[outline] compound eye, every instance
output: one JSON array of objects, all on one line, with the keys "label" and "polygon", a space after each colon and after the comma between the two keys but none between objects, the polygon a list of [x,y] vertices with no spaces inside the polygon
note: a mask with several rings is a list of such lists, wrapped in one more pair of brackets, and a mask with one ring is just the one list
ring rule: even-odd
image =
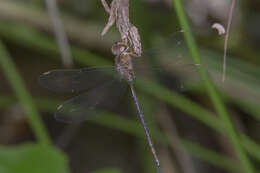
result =
[{"label": "compound eye", "polygon": [[122,52],[126,50],[127,47],[123,44],[119,42],[117,42],[113,44],[112,48],[112,52],[114,55],[118,55],[122,53]]},{"label": "compound eye", "polygon": [[126,50],[126,46],[122,45],[120,47],[120,52],[122,52]]}]

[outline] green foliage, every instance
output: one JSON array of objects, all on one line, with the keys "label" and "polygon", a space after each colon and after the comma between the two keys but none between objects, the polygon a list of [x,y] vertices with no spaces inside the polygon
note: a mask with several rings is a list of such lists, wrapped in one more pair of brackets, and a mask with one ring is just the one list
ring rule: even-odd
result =
[{"label": "green foliage", "polygon": [[24,107],[24,108],[28,114],[28,118],[36,136],[41,144],[45,144],[49,145],[51,142],[46,129],[45,128],[38,112],[32,100],[31,96],[27,90],[25,86],[24,82],[15,65],[13,62],[11,57],[7,51],[2,43],[0,41],[0,66],[4,72],[8,79],[17,97],[20,102]]},{"label": "green foliage", "polygon": [[0,146],[0,172],[3,173],[58,173],[68,173],[69,171],[67,164],[67,157],[60,151],[53,147],[44,145],[27,143],[27,144],[18,145],[14,146]]},{"label": "green foliage", "polygon": [[188,140],[183,140],[183,143],[186,149],[194,155],[202,160],[206,160],[206,161],[211,163],[211,164],[221,168],[223,168],[226,170],[228,170],[235,173],[240,172],[240,167],[237,167],[237,161],[236,161],[218,153],[214,151],[207,149],[207,148],[195,143]]},{"label": "green foliage", "polygon": [[[254,168],[245,151],[239,138],[239,136],[236,129],[235,128],[230,116],[225,105],[223,101],[212,82],[209,77],[206,71],[203,67],[198,66],[198,69],[200,72],[201,77],[203,81],[208,94],[212,101],[226,129],[229,134],[230,139],[233,145],[235,151],[241,162],[241,164],[245,172],[249,173],[253,173],[254,172]],[[180,0],[175,0],[171,1],[173,2],[180,24],[184,30],[185,31],[184,35],[191,54],[195,63],[200,64],[201,64],[201,57],[199,52],[198,47],[192,34],[184,9]]]},{"label": "green foliage", "polygon": [[[249,137],[243,134],[237,134],[223,101],[231,101],[239,106],[246,112],[259,120],[260,111],[257,104],[254,105],[248,101],[250,96],[244,97],[242,101],[232,98],[229,93],[222,92],[221,94],[226,96],[221,98],[204,70],[200,69],[203,80],[216,109],[221,118],[216,117],[214,112],[208,110],[200,105],[181,95],[167,89],[161,84],[143,81],[137,87],[152,98],[156,98],[174,108],[177,108],[190,115],[195,119],[205,124],[219,133],[224,135],[232,141],[236,152],[240,159],[241,164],[220,153],[215,152],[204,147],[186,140],[181,140],[188,151],[199,158],[208,162],[216,166],[232,172],[239,172],[239,170],[244,170],[249,173],[254,171],[251,164],[244,149],[258,161],[260,161],[259,145]],[[62,172],[68,172],[66,156],[50,146],[45,146],[33,144],[25,144],[27,145],[8,147],[0,147],[0,173],[16,173],[19,167],[19,173],[23,171],[27,173],[41,171],[40,166],[47,167],[47,173],[53,170],[57,173]],[[29,116],[30,122],[36,135],[41,143],[51,143],[48,135],[42,123],[37,110],[34,105],[39,109],[43,111],[53,112],[60,102],[52,98],[48,99],[43,98],[37,99],[30,96],[29,92],[26,88],[22,78],[5,48],[1,43],[0,46],[0,63],[3,70],[15,92],[18,99],[24,106]],[[38,51],[47,57],[59,56],[59,52],[55,40],[46,35],[39,32],[28,25],[13,23],[8,23],[0,22],[0,36],[5,39],[25,48]],[[115,129],[138,137],[143,136],[143,130],[139,123],[128,120],[112,113],[106,113],[106,115],[91,121],[102,126]],[[196,63],[201,63],[197,44],[194,40],[183,9],[179,0],[173,0],[178,15],[182,26],[186,33],[186,39]],[[72,52],[73,56],[77,62],[83,65],[104,65],[111,64],[111,62],[89,51],[80,48],[76,46],[72,46]],[[137,0],[133,2],[133,11],[137,10],[136,21],[135,23],[139,30],[146,35],[145,44],[149,44],[150,35],[149,34],[150,29],[147,23],[152,18],[148,18],[141,5],[143,2]],[[259,70],[257,69],[249,76],[238,75],[236,80],[257,93],[259,87],[259,83],[255,82],[259,75]],[[0,108],[5,108],[18,102],[14,98],[1,96],[0,103]],[[211,50],[210,55],[202,53],[203,59],[209,64],[220,55]],[[162,138],[160,134],[156,133],[152,135],[159,143],[169,145],[166,140],[166,137]],[[96,173],[120,173],[119,169],[104,169],[93,172]],[[239,67],[235,67],[240,72],[243,68],[251,69],[252,65],[246,66],[244,62],[241,62]],[[149,88],[143,89],[143,85],[149,85]],[[253,75],[255,78],[248,82]],[[39,24],[41,19],[43,14],[39,18]],[[146,166],[151,167],[148,163]],[[232,63],[236,65],[239,63]]]},{"label": "green foliage", "polygon": [[[148,81],[144,81],[140,80],[141,82],[139,82],[141,85],[136,87],[142,90],[142,83],[143,81],[145,86],[149,85],[150,87],[145,87],[148,90],[143,91],[159,99],[173,107],[177,107],[190,115],[194,116],[194,118],[204,123],[208,126],[212,128],[221,133],[225,134],[225,130],[223,127],[223,125],[213,113],[209,111],[192,101],[186,98],[181,95],[167,89],[160,84],[152,83],[147,84]],[[143,133],[142,128],[137,122],[131,122],[119,117],[112,114],[106,114],[109,116],[103,116],[98,119],[92,121],[101,125],[112,128],[115,128],[121,131],[139,136],[142,136]],[[9,33],[9,38],[18,39],[22,40],[23,45],[31,47],[32,49],[39,48],[44,52],[48,52],[54,55],[58,54],[58,50],[52,51],[53,47],[52,46],[54,41],[46,37],[42,36],[36,32],[34,32],[34,37],[38,37],[38,41],[28,41],[28,39],[24,38],[23,35],[15,30],[2,30],[2,33],[1,30],[2,29],[7,27],[1,26],[0,25],[0,35],[4,33]],[[56,102],[54,98],[50,99],[41,98],[34,101],[36,102],[40,109],[45,111],[48,110],[51,112],[55,111],[56,108],[60,101]],[[75,60],[82,63],[87,65],[91,65],[95,61],[95,57],[83,59],[89,55],[79,48],[80,54],[75,55]],[[47,41],[50,46],[42,47],[38,45],[42,39]],[[249,150],[251,142],[246,142],[249,138],[243,138],[244,144]],[[12,103],[9,96],[7,99],[0,100],[4,104]],[[22,26],[14,25],[10,28],[19,28]],[[253,155],[257,152],[249,152]],[[199,156],[201,154],[195,153]]]}]

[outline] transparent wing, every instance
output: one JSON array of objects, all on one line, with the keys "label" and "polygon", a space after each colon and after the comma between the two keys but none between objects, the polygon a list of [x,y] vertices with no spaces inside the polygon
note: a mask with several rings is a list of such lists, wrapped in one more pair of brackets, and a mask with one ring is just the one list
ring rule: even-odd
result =
[{"label": "transparent wing", "polygon": [[51,90],[57,92],[71,92],[69,93],[77,92],[90,89],[100,85],[101,84],[105,83],[106,81],[110,81],[118,76],[116,71],[114,67],[110,66],[108,67],[87,68],[79,69],[65,69],[53,70],[43,73],[39,78],[39,84],[43,87]]},{"label": "transparent wing", "polygon": [[103,111],[113,111],[120,101],[121,96],[122,96],[126,89],[126,85],[118,80],[114,80],[109,82],[102,86],[92,89],[88,92],[81,95],[75,97],[65,102],[57,108],[57,110],[55,114],[55,119],[62,122],[71,123],[77,123],[90,119],[97,117],[99,115],[103,114]]},{"label": "transparent wing", "polygon": [[175,32],[166,39],[164,40],[158,38],[153,40],[152,41],[152,48],[144,51],[141,58],[134,58],[134,65],[142,67],[143,65],[147,63],[147,61],[154,66],[159,66],[157,65],[165,61],[171,61],[171,64],[181,63],[187,61],[191,63],[192,61],[191,57],[187,55],[189,52],[185,43],[184,36],[184,32],[182,31],[177,31],[179,32]]},{"label": "transparent wing", "polygon": [[155,80],[160,82],[164,82],[170,84],[170,83],[175,85],[175,87],[181,90],[185,90],[191,88],[195,85],[199,83],[201,79],[197,68],[201,64],[195,64],[189,54],[188,49],[184,41],[184,36],[182,31],[175,33],[166,40],[155,44],[156,46],[148,51],[144,51],[143,56],[139,58],[133,57],[133,62],[136,74],[136,81],[140,80],[144,80],[144,78],[151,80]]}]

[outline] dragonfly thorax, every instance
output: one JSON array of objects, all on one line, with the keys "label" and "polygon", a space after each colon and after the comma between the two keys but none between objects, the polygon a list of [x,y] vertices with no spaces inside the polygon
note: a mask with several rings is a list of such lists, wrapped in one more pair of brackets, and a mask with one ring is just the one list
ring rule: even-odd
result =
[{"label": "dragonfly thorax", "polygon": [[131,57],[132,58],[128,52],[123,52],[118,56],[116,58],[116,69],[118,72],[121,78],[122,78],[128,82],[130,83],[134,81],[135,80],[135,76],[133,66],[132,61]]}]

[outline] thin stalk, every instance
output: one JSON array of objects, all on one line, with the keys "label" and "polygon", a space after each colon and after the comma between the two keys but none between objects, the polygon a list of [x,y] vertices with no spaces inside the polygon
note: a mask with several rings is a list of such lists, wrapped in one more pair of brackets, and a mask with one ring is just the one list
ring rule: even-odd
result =
[{"label": "thin stalk", "polygon": [[62,22],[59,15],[58,9],[56,4],[56,0],[46,0],[46,4],[48,11],[50,17],[52,21],[55,33],[56,39],[58,43],[59,48],[61,53],[61,56],[64,66],[69,67],[71,67],[73,64],[70,48],[68,40],[63,27]]},{"label": "thin stalk", "polygon": [[224,49],[223,64],[223,70],[222,79],[223,83],[225,81],[226,73],[226,60],[227,52],[228,42],[230,30],[232,20],[233,14],[233,12],[235,5],[236,0],[232,0],[232,1],[228,17],[227,30],[227,32],[225,36]]},{"label": "thin stalk", "polygon": [[163,128],[164,132],[168,137],[169,144],[172,150],[175,154],[176,158],[180,165],[180,169],[181,169],[183,173],[196,173],[196,171],[190,156],[188,154],[184,148],[181,142],[181,140],[175,123],[174,120],[172,120],[170,116],[171,116],[164,105],[162,105],[161,108],[160,112],[159,123],[161,123],[161,127]]},{"label": "thin stalk", "polygon": [[[239,136],[226,109],[222,100],[217,92],[217,91],[213,84],[210,80],[208,75],[206,71],[202,66],[198,66],[199,71],[206,88],[209,95],[216,109],[216,110],[222,119],[226,129],[229,134],[230,137],[236,153],[241,162],[241,167],[243,167],[244,171],[245,172],[249,173],[253,173],[254,169],[240,141]],[[194,61],[198,64],[201,64],[201,59],[200,54],[195,41],[192,34],[184,9],[182,5],[182,1],[180,0],[173,0],[173,3],[180,23],[182,27],[185,31],[184,33],[187,44],[189,48]]]},{"label": "thin stalk", "polygon": [[6,50],[3,44],[0,41],[0,67],[1,67],[10,83],[10,85],[13,89],[20,102],[23,106],[28,116],[29,122],[40,144],[50,145],[51,144],[51,140],[44,125],[42,121],[35,105],[31,96],[26,89],[24,82],[16,69],[17,69],[14,64],[11,57]]},{"label": "thin stalk", "polygon": [[150,133],[150,131],[145,120],[144,114],[142,110],[141,106],[137,97],[136,94],[134,87],[132,83],[130,83],[130,86],[133,98],[137,108],[139,117],[140,117],[141,122],[143,127],[145,131],[146,136],[148,141],[149,146],[154,158],[156,164],[158,169],[158,171],[159,173],[161,168],[160,163],[160,162],[156,153],[156,151],[153,145]]}]

